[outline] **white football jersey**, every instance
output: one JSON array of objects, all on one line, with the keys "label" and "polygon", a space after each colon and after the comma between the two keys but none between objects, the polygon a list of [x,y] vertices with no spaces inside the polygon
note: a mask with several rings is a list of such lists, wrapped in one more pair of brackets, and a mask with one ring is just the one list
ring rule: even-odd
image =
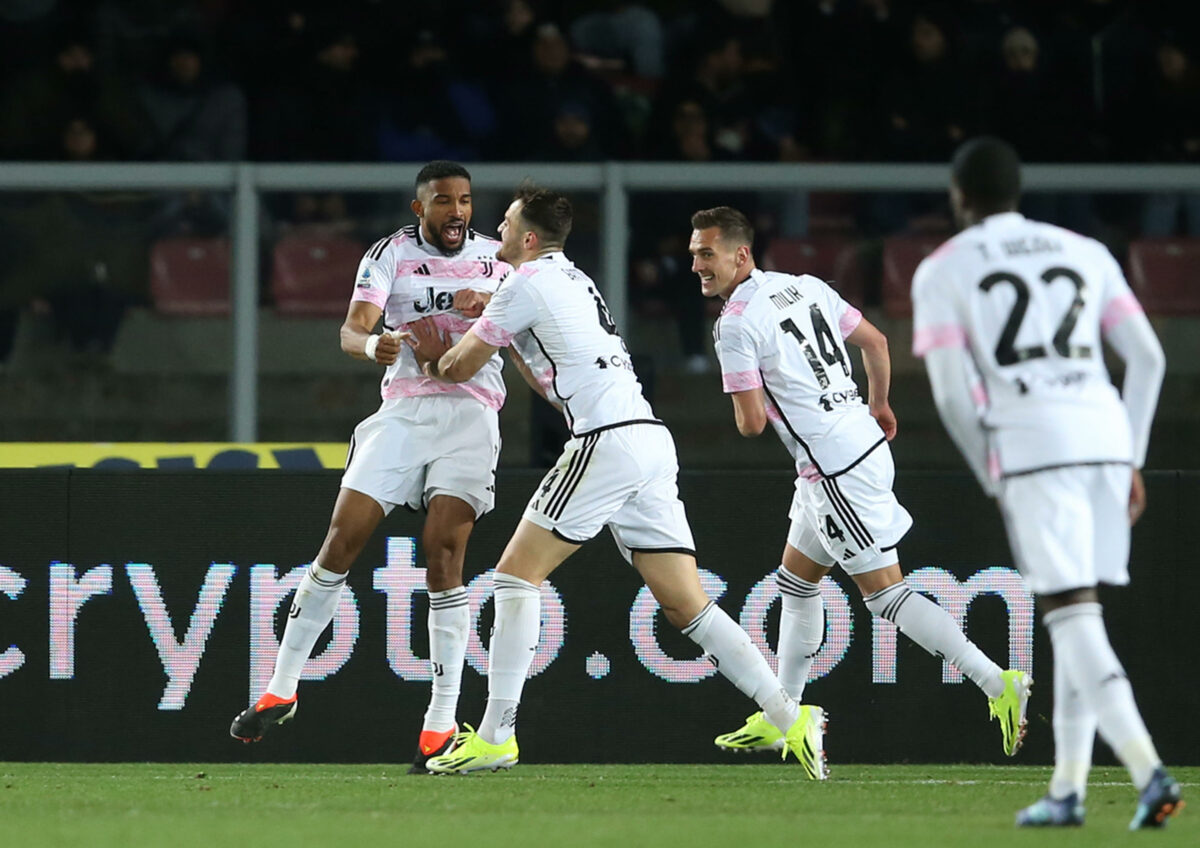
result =
[{"label": "white football jersey", "polygon": [[801,468],[811,463],[823,476],[837,475],[886,440],[852,378],[852,364],[843,340],[862,320],[861,313],[822,280],[809,275],[799,276],[756,270],[733,290],[714,328],[714,343],[721,367],[724,392],[731,393],[762,387],[766,395],[768,417]]},{"label": "white football jersey", "polygon": [[[366,301],[384,309],[384,328],[405,330],[410,323],[431,316],[440,330],[448,331],[455,342],[467,332],[477,319],[469,319],[453,309],[454,292],[467,288],[494,294],[500,281],[511,269],[509,265],[496,259],[497,241],[468,229],[462,249],[451,255],[444,254],[422,236],[419,225],[411,224],[376,242],[367,252],[360,263],[352,301]],[[439,394],[461,395],[473,398],[496,410],[500,410],[505,398],[505,387],[501,373],[502,361],[495,355],[469,381],[453,384],[431,379],[422,373],[411,348],[403,344],[398,360],[387,368],[380,385],[383,399]]]},{"label": "white football jersey", "polygon": [[1131,461],[1133,448],[1129,418],[1103,362],[1102,331],[1140,308],[1114,258],[1100,242],[1053,225],[1029,220],[1015,212],[994,215],[954,236],[921,263],[914,276],[912,294],[914,309],[913,352],[918,357],[937,347],[966,347],[976,370],[974,398],[989,439],[989,463],[994,475],[1013,475],[1063,465]]},{"label": "white football jersey", "polygon": [[545,370],[541,363],[548,363],[552,397],[560,399],[572,435],[578,437],[603,428],[631,422],[656,421],[635,373],[626,347],[595,283],[560,252],[553,252],[521,265],[506,278],[474,327],[475,335],[488,344],[503,348],[526,330],[544,359],[526,360],[536,375]]}]

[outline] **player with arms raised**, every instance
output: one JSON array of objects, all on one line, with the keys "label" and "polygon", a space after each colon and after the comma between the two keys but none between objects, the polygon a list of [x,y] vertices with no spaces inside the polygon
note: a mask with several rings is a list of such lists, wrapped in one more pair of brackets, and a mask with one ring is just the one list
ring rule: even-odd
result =
[{"label": "player with arms raised", "polygon": [[[455,339],[468,330],[510,267],[495,258],[497,242],[469,229],[472,207],[470,174],[459,164],[440,160],[428,163],[417,175],[412,209],[419,220],[376,242],[361,260],[348,314],[341,330],[341,347],[348,355],[384,365],[381,408],[356,427],[328,534],[298,588],[266,694],[234,720],[230,734],[246,742],[257,741],[272,725],[288,720],[295,713],[297,682],[316,640],[332,619],[349,569],[380,522],[396,505],[427,510],[422,536],[430,610],[428,620],[433,688],[411,773],[423,773],[426,758],[449,748],[457,728],[455,717],[470,620],[463,570],[467,542],[476,520],[494,506],[494,474],[500,448],[498,412],[506,396],[499,357],[490,357],[470,380],[453,386],[426,377],[400,335],[411,323],[425,318]],[[373,332],[382,315],[384,333]]]},{"label": "player with arms raised", "polygon": [[[950,198],[962,231],[923,261],[913,278],[914,353],[925,360],[939,414],[985,491],[997,498],[1017,566],[1041,607],[1054,652],[1055,767],[1047,796],[1016,814],[1018,826],[1082,825],[1087,776],[1097,729],[1128,769],[1141,795],[1130,829],[1160,826],[1181,806],[1179,785],[1166,773],[1137,708],[1130,683],[1109,642],[1096,589],[1098,584],[1127,585],[1130,526],[1146,506],[1140,471],[1165,366],[1161,347],[1115,260],[1101,243],[1058,227],[1026,219],[1017,212],[1021,169],[1014,149],[1001,139],[979,138],[962,145],[953,159]],[[1102,341],[1108,341],[1127,364],[1122,397],[1112,384],[1102,359]]]},{"label": "player with arms raised", "polygon": [[470,379],[501,347],[508,346],[519,333],[528,332],[551,367],[553,397],[560,401],[572,435],[561,457],[536,490],[496,569],[495,622],[489,653],[489,699],[478,732],[466,733],[455,749],[426,763],[431,772],[449,773],[508,768],[517,762],[516,713],[539,636],[540,612],[539,587],[545,577],[607,525],[621,550],[650,588],[668,620],[703,648],[723,675],[757,703],[784,738],[783,753],[794,752],[812,779],[826,776],[815,715],[788,696],[746,633],[707,597],[700,584],[692,536],[677,489],[678,466],[673,438],[644,398],[622,338],[593,281],[564,256],[563,247],[572,223],[571,203],[561,194],[523,185],[504,216],[499,257],[515,267],[471,331],[453,346],[426,327],[414,327],[414,343],[429,375],[452,382]]},{"label": "player with arms raised", "polygon": [[[751,252],[754,231],[744,214],[728,206],[695,212],[689,248],[703,294],[727,301],[713,331],[725,392],[731,394],[738,431],[749,438],[761,434],[769,420],[796,461],[798,476],[790,512],[791,525],[776,579],[782,598],[778,647],[780,680],[792,697],[800,700],[826,628],[819,582],[836,564],[854,579],[870,611],[891,622],[925,650],[952,663],[987,694],[992,716],[1000,719],[1005,754],[1015,755],[1025,733],[1025,711],[1032,680],[1022,671],[1003,671],[969,640],[951,616],[937,604],[909,588],[902,577],[896,547],[913,522],[892,492],[894,468],[888,441],[896,435],[896,420],[889,405],[890,363],[885,336],[820,278],[757,270]],[[716,745],[727,750],[776,749],[782,741],[777,730],[755,713],[741,729],[716,737]],[[846,342],[861,348],[869,389],[865,405],[853,380]]]}]

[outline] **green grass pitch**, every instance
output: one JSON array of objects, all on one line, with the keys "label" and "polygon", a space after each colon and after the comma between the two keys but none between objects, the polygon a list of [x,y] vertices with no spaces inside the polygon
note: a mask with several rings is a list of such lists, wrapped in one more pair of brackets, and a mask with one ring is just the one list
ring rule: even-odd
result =
[{"label": "green grass pitch", "polygon": [[[152,846],[222,848],[405,846],[524,846],[614,846],[618,848],[688,846],[855,848],[915,848],[1007,846],[1200,845],[1200,805],[1174,818],[1165,832],[1126,832],[1136,799],[1121,770],[1102,767],[1093,771],[1084,829],[1018,832],[1012,825],[1014,811],[1044,793],[1049,768],[1012,766],[835,765],[831,781],[807,782],[798,766],[767,763],[716,765],[519,765],[513,772],[455,777],[406,776],[404,765],[72,764],[0,763],[0,845],[27,848],[46,846]],[[1200,768],[1174,768],[1188,798],[1199,798]]]}]

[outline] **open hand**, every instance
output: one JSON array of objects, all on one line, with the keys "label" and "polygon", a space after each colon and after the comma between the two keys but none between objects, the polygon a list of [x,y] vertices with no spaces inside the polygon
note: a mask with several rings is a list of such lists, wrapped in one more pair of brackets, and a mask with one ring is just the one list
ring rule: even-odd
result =
[{"label": "open hand", "polygon": [[409,332],[404,336],[404,340],[413,350],[418,363],[437,360],[454,345],[448,331],[440,331],[436,323],[430,318],[423,318],[409,325]]}]

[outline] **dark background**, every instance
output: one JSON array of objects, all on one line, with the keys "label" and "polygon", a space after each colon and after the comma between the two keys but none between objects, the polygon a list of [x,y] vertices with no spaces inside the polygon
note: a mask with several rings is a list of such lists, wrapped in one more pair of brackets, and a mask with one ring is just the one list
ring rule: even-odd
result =
[{"label": "dark background", "polygon": [[[399,510],[385,522],[350,576],[361,614],[359,644],[342,670],[323,682],[302,682],[298,719],[252,747],[228,738],[228,723],[247,703],[249,566],[274,562],[280,573],[310,560],[323,537],[340,476],[335,472],[124,472],[67,470],[0,472],[0,563],[29,581],[16,600],[0,594],[0,647],[16,644],[26,655],[25,665],[0,681],[0,760],[403,761],[410,757],[428,695],[428,683],[400,681],[387,666],[384,650],[385,596],[371,588],[371,572],[383,565],[386,536],[418,535],[421,517]],[[527,685],[521,718],[522,758],[532,762],[722,761],[711,737],[737,727],[755,707],[719,676],[694,684],[667,684],[640,665],[629,639],[629,609],[641,584],[604,533],[551,577],[567,611],[566,641],[557,659]],[[1133,587],[1104,595],[1111,636],[1132,680],[1145,718],[1167,762],[1200,764],[1200,731],[1189,718],[1199,633],[1189,602],[1200,589],[1182,527],[1200,509],[1200,473],[1148,473],[1150,508],[1134,533]],[[832,716],[826,746],[831,762],[1002,762],[998,728],[987,720],[986,700],[970,683],[943,685],[940,662],[900,636],[896,684],[871,684],[871,620],[851,584],[835,573],[853,603],[854,637],[846,656],[827,676],[808,685],[805,701],[823,705]],[[729,583],[723,606],[736,618],[750,587],[777,566],[786,531],[791,475],[759,472],[687,473],[680,478],[702,564]],[[909,472],[899,478],[896,491],[917,521],[900,548],[905,571],[930,566],[948,569],[961,580],[986,567],[1012,565],[996,511],[966,474]],[[185,628],[206,570],[214,562],[233,562],[238,568],[182,711],[158,711],[166,678],[124,569],[128,561],[153,564],[178,636]],[[99,564],[113,565],[113,592],[90,599],[77,618],[75,678],[51,681],[48,671],[48,567],[54,560],[73,564],[78,575]],[[541,472],[501,470],[497,510],[479,524],[468,552],[468,578],[493,566]],[[1052,679],[1048,638],[1035,627],[1034,675],[1038,682],[1030,710],[1030,735],[1021,763],[1051,762]],[[968,633],[999,663],[1007,663],[1007,622],[1002,601],[989,595],[972,604]],[[487,681],[467,667],[459,720],[475,723],[482,713]],[[658,618],[659,643],[676,659],[694,658],[700,651]],[[598,681],[586,676],[583,662],[596,650],[611,658],[612,672]],[[425,657],[423,597],[416,596],[413,650]],[[488,603],[478,626],[485,645],[493,608]],[[773,645],[777,605],[767,627]],[[1111,756],[1098,744],[1099,762]]]}]

